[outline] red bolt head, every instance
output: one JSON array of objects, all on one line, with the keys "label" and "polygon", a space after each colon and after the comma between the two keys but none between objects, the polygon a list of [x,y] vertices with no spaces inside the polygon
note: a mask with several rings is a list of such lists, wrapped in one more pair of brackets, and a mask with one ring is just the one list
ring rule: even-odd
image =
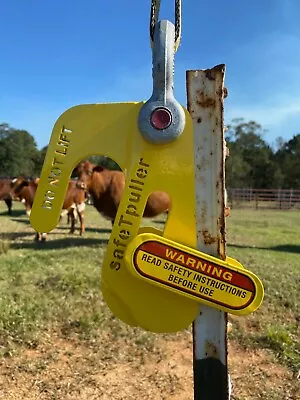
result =
[{"label": "red bolt head", "polygon": [[150,119],[150,121],[153,127],[159,130],[161,130],[165,129],[169,127],[172,121],[172,116],[169,110],[165,108],[156,108],[152,113]]}]

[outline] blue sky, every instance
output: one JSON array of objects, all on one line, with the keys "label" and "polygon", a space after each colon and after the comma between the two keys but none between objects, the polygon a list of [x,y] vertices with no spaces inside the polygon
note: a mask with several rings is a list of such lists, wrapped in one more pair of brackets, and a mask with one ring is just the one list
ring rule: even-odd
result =
[{"label": "blue sky", "polygon": [[[48,144],[53,125],[60,114],[73,105],[100,102],[137,101],[148,99],[152,93],[151,68],[151,52],[149,42],[149,22],[150,0],[112,1],[88,0],[47,0],[7,1],[1,0],[0,48],[1,52],[0,75],[0,122],[8,122],[12,127],[28,130],[35,138],[39,148]],[[182,0],[183,8],[181,45],[175,57],[175,96],[182,104],[186,105],[185,74],[186,69],[205,69],[221,63],[226,63],[226,85],[230,94],[225,101],[225,123],[236,117],[255,120],[268,130],[264,137],[271,145],[279,134],[287,140],[300,131],[300,26],[299,22],[300,0],[218,0],[212,1]],[[173,0],[162,0],[161,19],[173,19]]]}]

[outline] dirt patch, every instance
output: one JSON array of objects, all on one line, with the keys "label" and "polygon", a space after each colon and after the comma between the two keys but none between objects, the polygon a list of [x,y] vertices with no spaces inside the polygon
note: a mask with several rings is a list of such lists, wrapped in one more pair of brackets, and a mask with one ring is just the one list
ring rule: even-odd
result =
[{"label": "dirt patch", "polygon": [[300,385],[293,373],[286,368],[277,363],[273,355],[270,351],[261,349],[257,350],[251,349],[247,350],[243,349],[236,343],[230,341],[228,350],[229,352],[229,365],[233,386],[233,398],[246,400],[255,399],[267,399],[296,400],[300,398]]},{"label": "dirt patch", "polygon": [[[138,398],[144,400],[193,399],[192,377],[192,339],[189,331],[172,336],[167,340],[163,337],[156,337],[153,348],[148,350],[127,339],[115,339],[104,333],[96,341],[84,344],[76,338],[65,339],[54,336],[34,350],[25,350],[18,356],[2,359],[0,366],[0,399],[13,400],[29,400],[34,399],[45,400],[62,399],[73,400],[77,399],[129,400]],[[299,399],[300,391],[295,377],[285,368],[276,363],[271,354],[265,350],[243,350],[237,343],[229,342],[229,365],[233,386],[233,399],[239,400],[268,399],[294,400]]]}]

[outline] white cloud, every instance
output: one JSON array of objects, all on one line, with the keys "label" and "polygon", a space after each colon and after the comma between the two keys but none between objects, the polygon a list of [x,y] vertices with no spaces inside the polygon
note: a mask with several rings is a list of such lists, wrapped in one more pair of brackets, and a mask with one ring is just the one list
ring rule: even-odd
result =
[{"label": "white cloud", "polygon": [[269,105],[261,105],[237,106],[232,105],[231,107],[225,108],[226,119],[230,119],[240,117],[250,120],[250,119],[258,121],[261,125],[275,126],[282,123],[287,122],[289,118],[299,114],[299,125],[300,123],[300,98],[295,101],[289,104]]}]

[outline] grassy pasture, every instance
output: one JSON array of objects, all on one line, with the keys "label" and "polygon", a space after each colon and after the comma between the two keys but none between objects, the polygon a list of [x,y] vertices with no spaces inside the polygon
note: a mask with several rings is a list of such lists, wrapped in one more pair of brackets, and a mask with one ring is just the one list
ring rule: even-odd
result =
[{"label": "grassy pasture", "polygon": [[[112,316],[103,300],[99,288],[101,263],[110,232],[110,223],[99,216],[92,206],[87,207],[85,236],[69,235],[65,220],[47,237],[47,242],[38,244],[33,241],[34,234],[22,205],[14,202],[12,217],[6,215],[5,205],[0,202],[0,399],[136,399],[192,399],[192,341],[190,329],[171,335],[157,335],[127,326]],[[263,281],[266,293],[263,305],[256,313],[247,317],[229,317],[234,326],[229,336],[229,365],[234,387],[233,400],[261,399],[268,400],[300,399],[299,381],[297,377],[300,367],[299,323],[300,317],[300,212],[256,210],[233,210],[227,221],[227,253],[257,274]],[[164,222],[160,216],[150,223],[161,228]]]}]

